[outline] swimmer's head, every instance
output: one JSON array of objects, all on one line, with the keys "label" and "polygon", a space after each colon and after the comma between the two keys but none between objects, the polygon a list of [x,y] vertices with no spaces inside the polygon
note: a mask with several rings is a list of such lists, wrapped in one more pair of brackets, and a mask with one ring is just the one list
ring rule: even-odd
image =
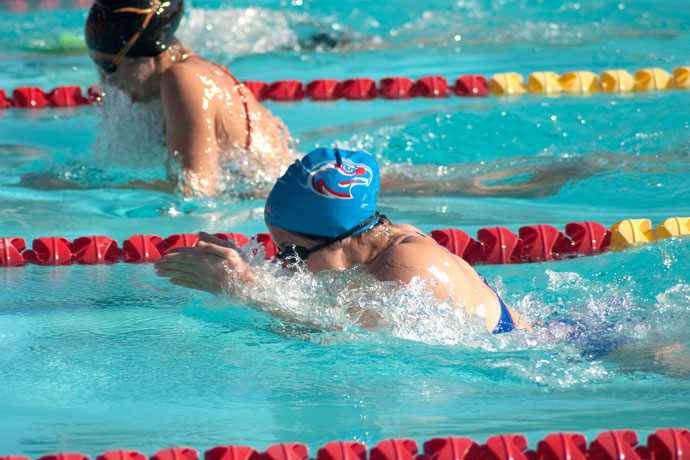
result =
[{"label": "swimmer's head", "polygon": [[91,50],[116,56],[124,51],[123,57],[153,57],[157,56],[175,41],[174,34],[181,20],[183,13],[183,0],[95,0],[91,8],[85,27],[85,38],[87,47]]},{"label": "swimmer's head", "polygon": [[355,230],[349,237],[361,233],[374,226],[378,222],[378,218],[371,218],[375,215],[380,184],[379,171],[374,157],[366,152],[321,148],[311,152],[291,165],[283,176],[279,178],[271,191],[266,203],[264,214],[265,222],[269,225],[293,232],[321,237],[334,238]]}]

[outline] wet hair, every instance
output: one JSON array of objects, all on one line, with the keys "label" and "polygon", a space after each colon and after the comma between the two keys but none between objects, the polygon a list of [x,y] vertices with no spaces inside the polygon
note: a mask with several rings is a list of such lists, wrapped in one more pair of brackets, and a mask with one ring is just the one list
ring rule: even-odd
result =
[{"label": "wet hair", "polygon": [[[85,27],[85,39],[88,48],[92,50],[115,55],[121,51],[132,37],[139,31],[141,34],[126,55],[128,57],[152,57],[157,56],[175,41],[174,34],[181,20],[183,13],[183,0],[162,0],[158,2],[154,0],[95,0],[91,8]],[[147,25],[141,30],[147,14],[158,3],[158,7]]]}]

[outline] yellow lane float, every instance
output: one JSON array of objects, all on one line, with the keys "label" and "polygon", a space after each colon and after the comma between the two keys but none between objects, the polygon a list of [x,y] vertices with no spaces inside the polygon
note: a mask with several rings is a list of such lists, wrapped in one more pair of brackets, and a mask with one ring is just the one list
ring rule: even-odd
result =
[{"label": "yellow lane float", "polygon": [[686,66],[682,67],[675,68],[672,73],[675,87],[681,89],[690,89],[690,66]]},{"label": "yellow lane float", "polygon": [[589,71],[576,71],[563,74],[559,79],[559,82],[564,92],[571,94],[581,95],[600,91],[600,84],[597,75]]},{"label": "yellow lane float", "polygon": [[499,74],[495,74],[489,81],[489,93],[493,95],[520,95],[525,94],[526,90],[523,84],[523,80],[522,76],[516,73],[503,73]]},{"label": "yellow lane float", "polygon": [[690,218],[677,217],[673,217],[667,219],[658,226],[655,233],[658,240],[682,236],[690,235]]},{"label": "yellow lane float", "polygon": [[634,79],[627,71],[618,69],[619,70],[608,70],[601,73],[600,80],[602,91],[607,92],[623,93],[632,91],[634,87]]},{"label": "yellow lane float", "polygon": [[665,70],[658,68],[649,68],[647,69],[642,69],[635,72],[634,77],[634,90],[640,92],[658,90],[665,90],[673,87],[673,81],[670,75]]},{"label": "yellow lane float", "polygon": [[527,87],[527,91],[531,94],[544,94],[542,95],[558,94],[562,92],[562,88],[559,82],[558,77],[554,72],[534,72],[528,76]]},{"label": "yellow lane float", "polygon": [[636,244],[647,243],[656,239],[651,228],[651,223],[650,219],[627,219],[617,223],[611,227],[611,240],[610,247],[614,250],[621,250],[632,244]]}]

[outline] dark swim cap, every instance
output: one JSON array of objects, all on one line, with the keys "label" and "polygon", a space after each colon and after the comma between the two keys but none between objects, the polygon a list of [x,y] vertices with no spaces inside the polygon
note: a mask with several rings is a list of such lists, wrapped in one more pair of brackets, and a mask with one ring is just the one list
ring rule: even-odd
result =
[{"label": "dark swim cap", "polygon": [[[85,27],[85,39],[88,48],[95,51],[116,55],[127,43],[142,26],[147,14],[156,2],[152,0],[96,0],[92,6]],[[158,8],[153,14],[150,21],[132,47],[126,54],[127,57],[153,57],[158,55],[175,41],[174,34],[182,18],[183,12],[183,0],[160,0]]]},{"label": "dark swim cap", "polygon": [[[352,151],[336,149],[321,148],[311,152],[291,165],[283,176],[277,180],[267,199],[264,212],[265,222],[275,227],[299,233],[332,238],[339,236],[355,228],[375,215],[380,182],[378,169],[374,156],[362,151]],[[363,232],[377,223],[379,219],[374,219],[365,226],[358,229],[353,235]]]}]

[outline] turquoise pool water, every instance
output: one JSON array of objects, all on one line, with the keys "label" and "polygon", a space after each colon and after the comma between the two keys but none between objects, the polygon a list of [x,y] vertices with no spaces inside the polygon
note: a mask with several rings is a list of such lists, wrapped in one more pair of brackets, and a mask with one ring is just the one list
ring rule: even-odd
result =
[{"label": "turquoise pool water", "polygon": [[[489,336],[474,322],[431,301],[419,285],[392,294],[376,284],[346,289],[342,274],[287,278],[266,267],[276,289],[267,298],[283,311],[325,327],[304,327],[227,300],[176,288],[155,277],[151,265],[0,268],[0,454],[38,455],[75,450],[93,456],[108,449],[131,448],[150,454],[163,447],[187,445],[201,450],[223,444],[245,444],[260,448],[282,441],[305,442],[313,451],[327,441],[357,439],[370,445],[393,436],[421,440],[440,435],[465,435],[481,441],[496,433],[524,433],[533,443],[553,431],[578,431],[592,438],[603,429],[630,428],[645,436],[659,426],[690,427],[690,282],[688,270],[689,239],[675,239],[599,256],[539,264],[479,267],[511,305],[533,322],[546,321],[536,332]],[[423,197],[382,196],[380,209],[394,221],[407,221],[427,231],[455,226],[473,235],[480,227],[550,224],[562,229],[567,222],[593,220],[609,226],[624,218],[648,217],[656,224],[669,216],[690,216],[690,92],[670,91],[622,96],[542,97],[312,103],[266,104],[287,123],[303,153],[320,144],[367,149],[376,155],[387,172],[467,184],[460,194]],[[268,0],[247,2],[194,1],[181,28],[180,38],[201,54],[228,65],[238,78],[260,80],[440,75],[452,80],[464,73],[593,70],[661,67],[667,70],[690,63],[690,19],[685,1],[597,1],[317,2]],[[101,125],[101,109],[83,107],[66,110],[0,110],[0,236],[36,237],[105,234],[121,241],[137,233],[169,234],[200,231],[236,231],[250,235],[263,231],[262,200],[202,199],[120,186],[134,179],[149,180],[166,176],[147,126],[145,107],[113,119],[131,135],[117,138]],[[84,52],[80,34],[86,11],[64,9],[19,14],[0,8],[0,88],[94,84],[97,76]],[[535,178],[540,186],[528,193],[482,194],[469,181],[486,173],[526,168],[537,172],[513,174],[487,185],[516,184]],[[342,317],[349,300],[360,302],[382,314],[391,324],[373,333],[362,332]],[[348,42],[339,49],[305,50],[299,44],[322,31]]]}]

